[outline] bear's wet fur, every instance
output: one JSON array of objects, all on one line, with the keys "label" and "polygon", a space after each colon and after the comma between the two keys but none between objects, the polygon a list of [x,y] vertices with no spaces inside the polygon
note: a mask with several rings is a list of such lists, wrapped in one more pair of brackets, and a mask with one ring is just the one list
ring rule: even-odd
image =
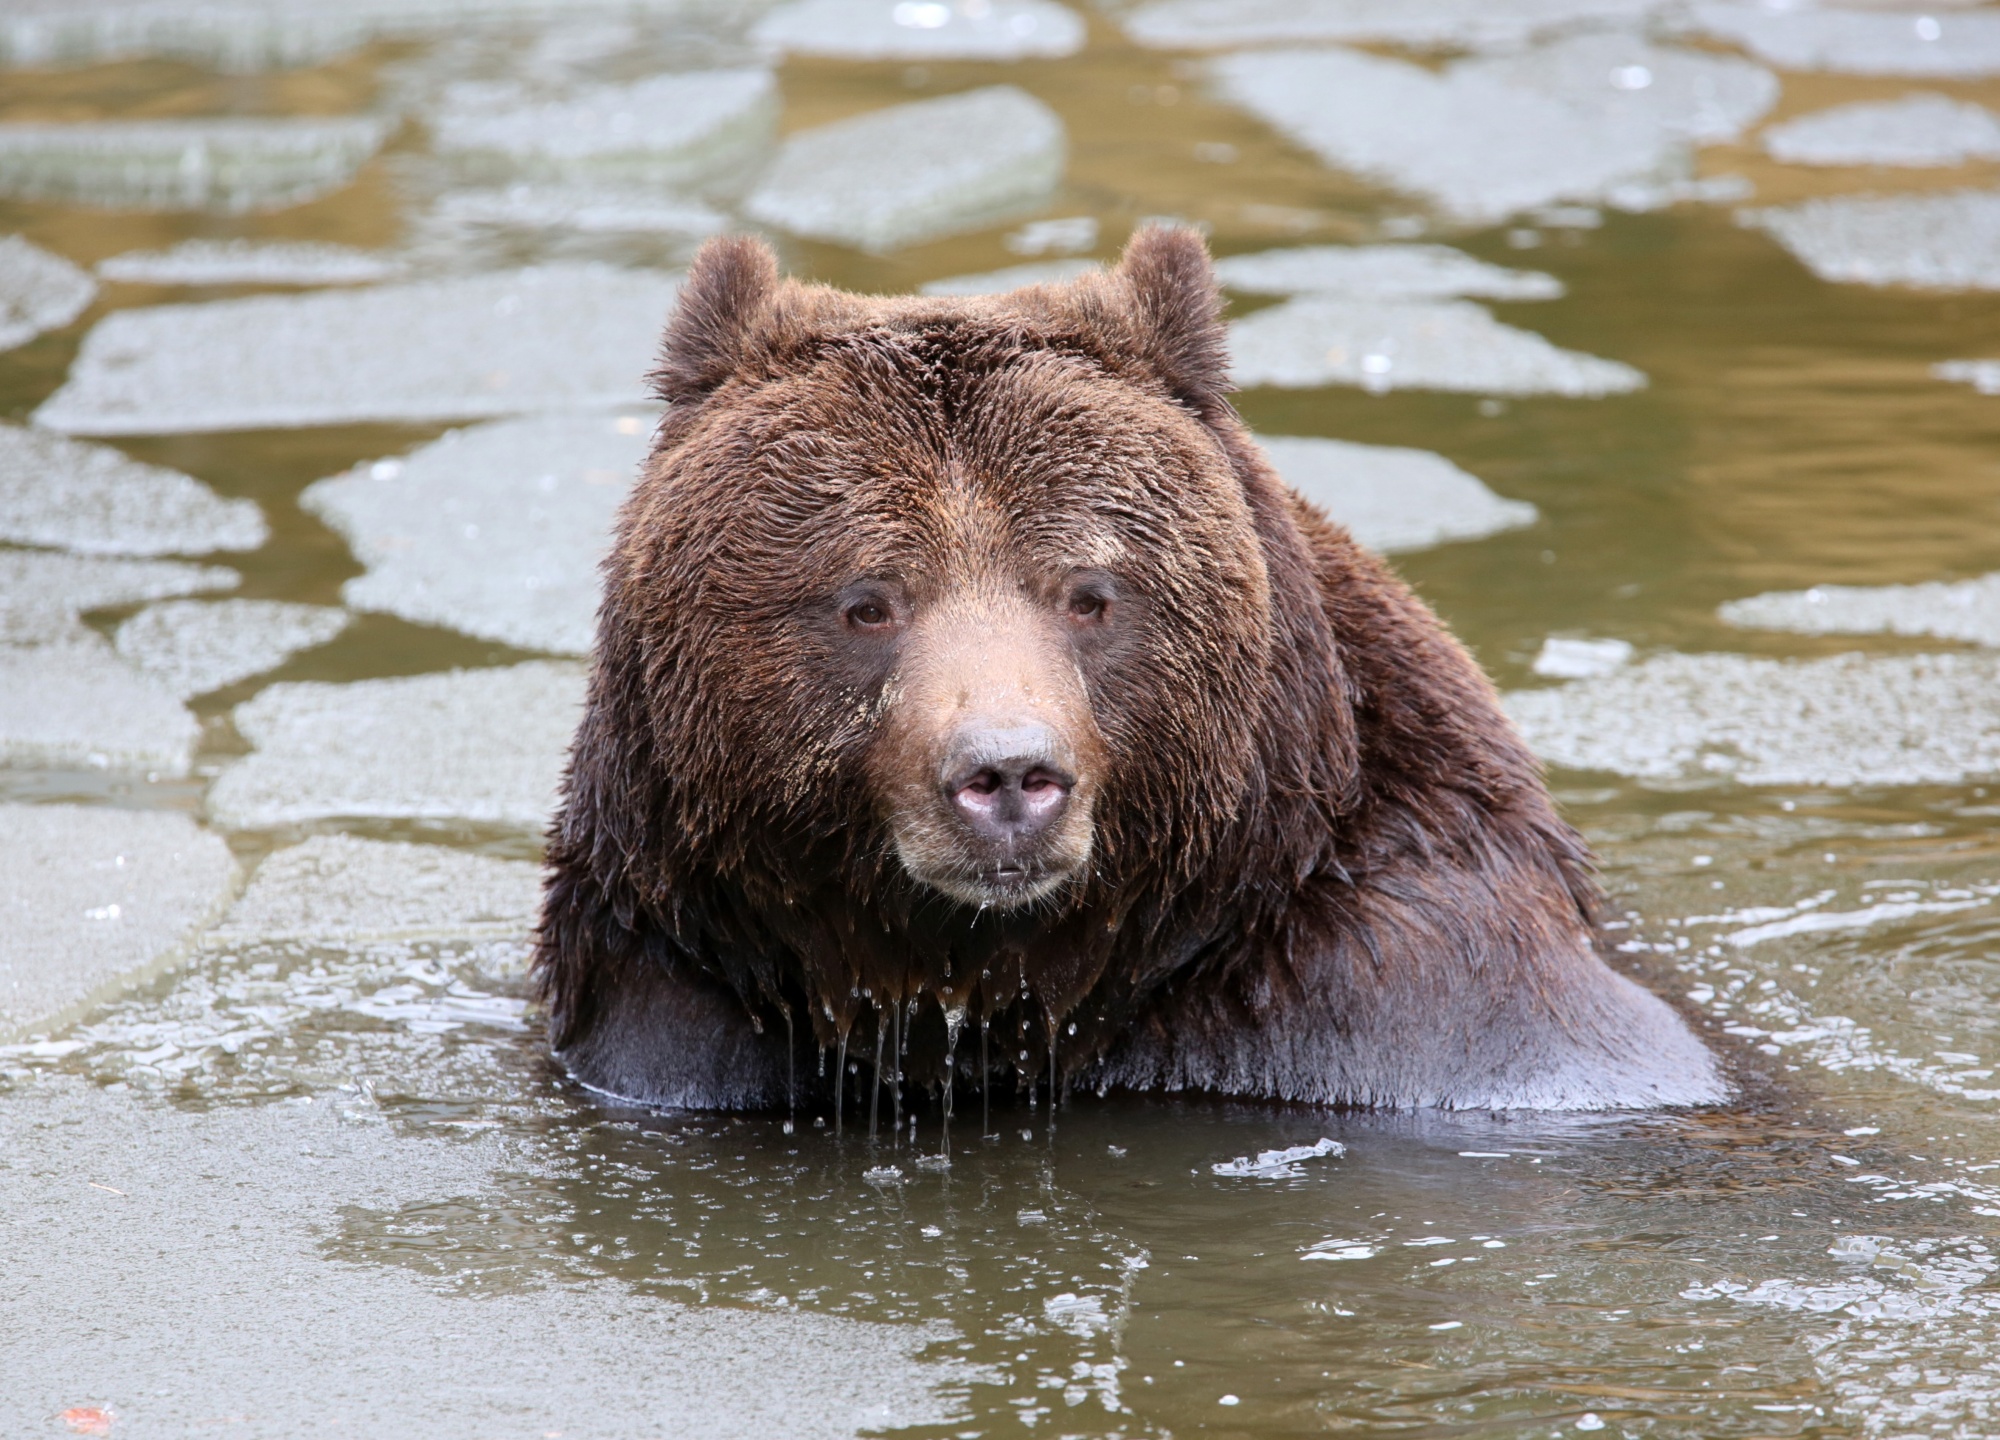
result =
[{"label": "bear's wet fur", "polygon": [[[1219,294],[1202,241],[1186,231],[1147,229],[1110,272],[979,299],[877,298],[780,279],[770,250],[747,237],[710,241],[691,269],[654,378],[667,410],[609,556],[589,693],[551,833],[534,971],[557,1056],[583,1083],[619,1097],[686,1109],[864,1108],[875,1084],[1016,1091],[1042,1084],[1221,1094],[1337,1106],[1623,1108],[1715,1102],[1727,1089],[1711,1056],[1664,1003],[1604,963],[1591,864],[1478,666],[1384,563],[1280,482],[1229,405]],[[1030,800],[1055,817],[1039,831],[1021,818]]]}]

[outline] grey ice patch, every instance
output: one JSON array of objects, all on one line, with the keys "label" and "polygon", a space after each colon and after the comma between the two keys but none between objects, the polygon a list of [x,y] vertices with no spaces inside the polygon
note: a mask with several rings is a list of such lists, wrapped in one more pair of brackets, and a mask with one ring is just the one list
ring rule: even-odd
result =
[{"label": "grey ice patch", "polygon": [[126,252],[106,259],[96,267],[98,275],[110,281],[175,286],[267,285],[340,285],[374,283],[397,278],[406,267],[398,257],[348,246],[313,242],[270,242],[194,239],[160,250]]},{"label": "grey ice patch", "polygon": [[230,118],[58,123],[20,122],[0,124],[0,195],[21,199],[69,202],[118,209],[264,211],[299,204],[344,187],[394,130],[394,121],[382,117],[352,116],[329,118]]},{"label": "grey ice patch", "polygon": [[1010,252],[1021,255],[1039,256],[1052,253],[1063,254],[1088,251],[1097,245],[1100,227],[1095,217],[1084,215],[1052,218],[1031,222],[1004,236],[1003,243]]},{"label": "grey ice patch", "polygon": [[753,68],[657,75],[632,84],[594,86],[562,99],[537,101],[511,85],[457,85],[428,117],[436,150],[488,170],[556,176],[614,175],[655,184],[686,184],[747,163],[774,134],[779,99],[771,71]]},{"label": "grey ice patch", "polygon": [[1067,142],[1062,122],[1046,105],[1016,87],[994,86],[935,99],[891,107],[795,134],[786,140],[774,165],[744,205],[751,219],[797,233],[878,253],[981,226],[1041,203],[1061,182]]},{"label": "grey ice patch", "polygon": [[76,620],[84,613],[142,602],[233,589],[241,579],[233,569],[165,561],[107,559],[30,551],[0,550],[0,644],[30,644],[77,638],[84,633]]},{"label": "grey ice patch", "polygon": [[265,544],[270,530],[256,503],[246,499],[224,500],[200,481],[174,470],[136,461],[109,447],[74,441],[46,431],[0,424],[0,539],[23,544],[60,547],[84,554],[144,556],[254,550]]},{"label": "grey ice patch", "polygon": [[1260,1152],[1253,1157],[1240,1156],[1230,1161],[1210,1164],[1211,1172],[1218,1176],[1232,1178],[1296,1178],[1305,1173],[1299,1168],[1302,1162],[1329,1157],[1338,1158],[1346,1155],[1346,1146],[1340,1142],[1324,1137],[1312,1144]]},{"label": "grey ice patch", "polygon": [[1075,13],[1049,0],[799,0],[768,13],[751,32],[753,40],[777,50],[852,60],[959,60],[1008,61],[1030,58],[1061,58],[1078,52],[1085,42],[1085,24]]},{"label": "grey ice patch", "polygon": [[1498,497],[1481,482],[1441,456],[1423,450],[1360,444],[1327,439],[1259,436],[1258,441],[1285,483],[1346,527],[1360,543],[1383,553],[1422,549],[1450,541],[1475,539],[1533,523],[1538,515],[1534,506]]},{"label": "grey ice patch", "polygon": [[1940,363],[1932,367],[1932,373],[1938,378],[1950,382],[1967,384],[1983,395],[2000,395],[2000,360],[1986,359],[1982,360],[1957,360]]},{"label": "grey ice patch", "polygon": [[507,1286],[474,1296],[343,1236],[357,1215],[366,1233],[401,1210],[455,1202],[510,1223],[524,1203],[535,1224],[562,1223],[571,1203],[541,1157],[501,1138],[386,1124],[366,1093],[189,1111],[61,1078],[16,1090],[0,1110],[0,1154],[35,1157],[0,1169],[0,1207],[9,1217],[10,1339],[0,1350],[0,1431],[15,1436],[49,1431],[51,1416],[85,1398],[110,1405],[134,1434],[197,1435],[218,1416],[253,1415],[252,1432],[309,1440],[408,1433],[414,1405],[434,1440],[545,1434],[670,1434],[681,1440],[783,1435],[789,1440],[849,1440],[858,1433],[947,1426],[964,1413],[951,1394],[968,1383],[967,1367],[918,1358],[954,1333],[943,1325],[890,1325],[786,1309],[672,1304],[610,1277]]},{"label": "grey ice patch", "polygon": [[1741,211],[1739,222],[1769,233],[1821,278],[1829,281],[1945,290],[2000,289],[2000,191],[1962,190],[1937,194],[1820,198],[1789,206]]},{"label": "grey ice patch", "polygon": [[265,600],[175,601],[150,606],[119,626],[114,644],[119,656],[183,700],[212,692],[277,667],[294,654],[330,641],[344,630],[351,617],[338,608]]},{"label": "grey ice patch", "polygon": [[66,260],[36,246],[19,236],[0,237],[0,350],[17,347],[41,333],[66,326],[82,314],[95,296],[97,286],[88,274]]},{"label": "grey ice patch", "polygon": [[0,805],[0,997],[0,1040],[48,1026],[119,986],[137,982],[184,951],[197,929],[220,913],[234,886],[237,868],[225,843],[178,813],[53,805]]},{"label": "grey ice patch", "polygon": [[522,418],[453,432],[403,458],[373,462],[309,486],[300,503],[346,538],[368,573],[346,582],[342,598],[355,609],[390,613],[420,623],[444,626],[527,649],[582,655],[591,649],[601,588],[598,566],[609,546],[616,509],[626,496],[649,446],[651,425],[636,416]]},{"label": "grey ice patch", "polygon": [[1694,6],[1693,27],[1716,38],[1733,42],[1782,69],[1919,77],[1971,77],[2000,73],[2000,15],[1990,10],[1954,13],[1943,7],[1932,13],[1911,14],[1906,10],[1791,9],[1752,4],[1711,3]]},{"label": "grey ice patch", "polygon": [[1605,677],[1506,696],[1506,708],[1532,748],[1552,764],[1673,784],[1732,779],[1746,784],[1836,786],[1946,784],[2000,774],[2000,656],[1975,652],[1877,657],[1846,655],[1804,662],[1721,654],[1655,656]]},{"label": "grey ice patch", "polygon": [[258,868],[244,894],[213,933],[214,942],[290,940],[348,944],[377,941],[449,938],[524,937],[532,926],[541,895],[540,867],[530,862],[502,860],[439,846],[372,841],[339,835],[321,835],[271,855]]},{"label": "grey ice patch", "polygon": [[1227,257],[1216,262],[1215,271],[1223,286],[1241,293],[1275,295],[1327,294],[1374,300],[1435,299],[1462,297],[1525,301],[1559,298],[1564,292],[1562,284],[1550,275],[1495,266],[1447,246],[1428,244],[1302,246]]},{"label": "grey ice patch", "polygon": [[1102,268],[1098,262],[1084,259],[1064,259],[1029,263],[987,272],[955,276],[924,282],[918,292],[927,296],[979,296],[999,294],[1032,285],[1065,283]]},{"label": "grey ice patch", "polygon": [[1546,638],[1531,666],[1533,674],[1555,679],[1589,679],[1612,674],[1629,663],[1634,658],[1635,648],[1628,642],[1616,639],[1551,637]]},{"label": "grey ice patch", "polygon": [[1972,159],[2000,158],[2000,120],[1984,107],[1934,94],[1914,94],[1895,101],[1850,104],[1814,112],[1765,130],[1762,145],[1770,156],[1785,163],[1830,166],[1872,165],[1911,167],[1955,166]]},{"label": "grey ice patch", "polygon": [[1635,123],[1675,140],[1704,144],[1734,140],[1772,108],[1780,92],[1779,80],[1770,70],[1739,58],[1655,45],[1629,34],[1590,34],[1568,38],[1539,49],[1465,61],[1453,67],[1453,75],[1478,75],[1561,101],[1593,123]]},{"label": "grey ice patch", "polygon": [[510,667],[335,684],[291,683],[273,685],[232,712],[239,732],[255,747],[252,754],[225,770],[208,793],[210,817],[230,828],[268,828],[338,817],[462,821],[537,831],[551,815],[563,762],[581,713],[584,672],[572,663],[532,662]]},{"label": "grey ice patch", "polygon": [[1974,580],[1870,587],[1824,585],[1793,592],[1774,592],[1726,603],[1717,611],[1722,620],[1737,627],[1770,629],[1809,634],[1886,634],[1936,637],[2000,648],[2000,571]]},{"label": "grey ice patch", "polygon": [[1438,73],[1404,62],[1345,50],[1251,52],[1218,58],[1210,64],[1221,97],[1258,117],[1329,164],[1393,189],[1421,197],[1455,220],[1481,225],[1551,201],[1600,199],[1621,182],[1659,178],[1685,164],[1682,144],[1644,114],[1619,110],[1594,118],[1564,100],[1521,87],[1466,65]]},{"label": "grey ice patch", "polygon": [[430,239],[448,242],[457,235],[484,230],[535,230],[603,234],[669,235],[700,239],[728,228],[727,216],[701,203],[661,192],[656,187],[522,183],[507,186],[449,191],[440,196],[421,222]]},{"label": "grey ice patch", "polygon": [[397,285],[117,311],[92,329],[64,386],[35,413],[36,424],[71,433],[113,435],[342,424],[371,420],[423,422],[646,404],[644,378],[679,284],[672,275],[592,264],[561,264]]},{"label": "grey ice patch", "polygon": [[1465,301],[1378,303],[1308,295],[1230,323],[1229,347],[1234,359],[1232,375],[1238,385],[1307,388],[1333,384],[1357,385],[1372,392],[1416,388],[1516,395],[1553,394],[1577,397],[1599,397],[1643,388],[1647,378],[1629,365],[1555,347],[1541,336],[1500,323],[1481,307]]},{"label": "grey ice patch", "polygon": [[1474,49],[1517,46],[1544,35],[1579,26],[1635,24],[1658,8],[1658,0],[1432,0],[1419,6],[1404,0],[1155,0],[1128,13],[1123,25],[1129,35],[1143,45],[1156,48],[1201,48],[1305,42],[1383,43],[1417,48]]},{"label": "grey ice patch", "polygon": [[144,771],[175,777],[188,773],[201,726],[170,690],[126,664],[94,633],[82,632],[55,642],[23,646],[0,645],[0,764]]}]

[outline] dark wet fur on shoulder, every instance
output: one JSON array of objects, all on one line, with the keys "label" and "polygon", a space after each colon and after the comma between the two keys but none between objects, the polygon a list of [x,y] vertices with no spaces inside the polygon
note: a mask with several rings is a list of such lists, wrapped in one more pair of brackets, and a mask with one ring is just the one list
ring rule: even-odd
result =
[{"label": "dark wet fur on shoulder", "polygon": [[[1060,1082],[1348,1105],[1603,1108],[1711,1102],[1724,1092],[1711,1057],[1664,1004],[1608,968],[1598,953],[1592,866],[1476,664],[1381,561],[1281,484],[1229,406],[1219,296],[1199,239],[1160,229],[1140,234],[1115,272],[980,300],[881,299],[780,280],[767,248],[745,238],[711,242],[693,268],[653,378],[669,409],[610,555],[589,697],[552,833],[534,972],[555,1048],[575,1075],[609,1093],[697,1109],[827,1105],[827,1052],[860,1066],[845,1104],[872,1084],[877,1029],[903,1041],[911,1084],[938,1085],[952,1032],[960,1087]],[[980,912],[914,882],[899,863],[867,767],[883,700],[810,627],[819,586],[875,546],[924,544],[959,476],[1022,475],[1015,530],[1043,522],[1032,496],[1083,495],[1074,519],[1051,501],[1047,545],[1079,544],[1093,505],[1145,560],[1150,610],[1131,656],[1092,677],[1090,701],[1109,756],[1087,875],[1026,911]]]}]

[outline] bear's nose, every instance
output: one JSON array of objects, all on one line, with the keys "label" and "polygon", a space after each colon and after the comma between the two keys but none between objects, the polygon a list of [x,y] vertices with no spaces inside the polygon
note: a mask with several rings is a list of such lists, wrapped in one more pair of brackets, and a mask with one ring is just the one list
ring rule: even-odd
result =
[{"label": "bear's nose", "polygon": [[1076,781],[1073,772],[1062,761],[1063,748],[1049,726],[1032,724],[1007,727],[971,727],[956,735],[942,767],[942,788],[954,810],[979,839],[1010,848],[1039,836],[1062,814]]}]

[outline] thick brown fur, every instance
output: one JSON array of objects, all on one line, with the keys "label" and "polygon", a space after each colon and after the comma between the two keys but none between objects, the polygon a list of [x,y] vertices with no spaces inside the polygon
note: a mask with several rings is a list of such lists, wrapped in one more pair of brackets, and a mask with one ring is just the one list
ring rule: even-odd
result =
[{"label": "thick brown fur", "polygon": [[[654,378],[668,410],[610,556],[589,698],[552,834],[535,972],[557,1054],[589,1085],[638,1100],[704,1109],[847,1103],[876,1082],[1026,1086],[1049,1074],[1099,1088],[1192,1089],[1334,1105],[1613,1107],[1710,1102],[1724,1092],[1712,1060],[1663,1003],[1608,969],[1596,950],[1590,865],[1476,664],[1381,561],[1281,484],[1229,406],[1218,292],[1199,239],[1155,229],[1136,237],[1116,271],[981,300],[876,299],[780,280],[769,250],[748,238],[710,242],[691,272]],[[1080,566],[1118,586],[1120,629],[1075,642],[1091,776],[1089,863],[1033,905],[979,909],[938,893],[906,865],[885,773],[915,773],[888,737],[912,722],[900,651],[861,648],[831,617],[855,577],[892,575],[914,614],[952,605],[1037,620],[1045,591]]]}]

